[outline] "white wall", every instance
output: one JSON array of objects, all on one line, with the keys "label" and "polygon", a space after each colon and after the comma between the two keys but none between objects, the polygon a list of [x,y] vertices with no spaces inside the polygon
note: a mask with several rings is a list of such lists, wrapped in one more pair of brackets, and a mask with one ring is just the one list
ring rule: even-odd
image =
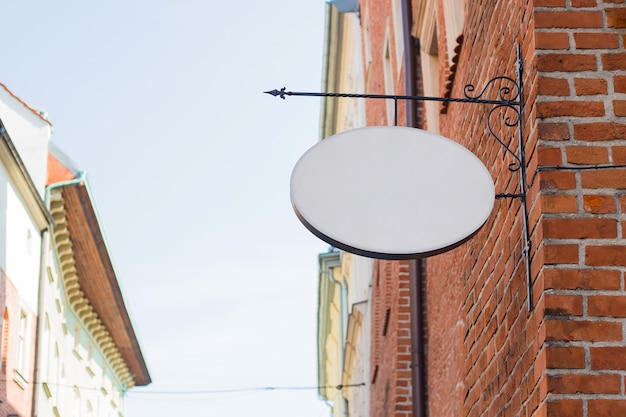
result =
[{"label": "white wall", "polygon": [[0,83],[0,117],[20,156],[41,196],[43,197],[47,175],[47,165],[48,145],[52,132],[50,124],[43,120],[23,103],[11,94]]},{"label": "white wall", "polygon": [[14,187],[4,167],[0,163],[0,266],[5,272],[18,291],[20,297],[27,305],[31,311],[37,311],[38,284],[40,271],[41,239],[38,228],[28,209]]},{"label": "white wall", "polygon": [[55,407],[61,416],[69,416],[78,415],[86,417],[116,417],[124,414],[124,401],[120,384],[98,346],[69,307],[54,253],[49,251],[46,263],[49,267],[48,276],[43,283],[43,324],[41,330],[39,371],[37,388],[36,412],[38,417],[55,417],[54,411]]}]

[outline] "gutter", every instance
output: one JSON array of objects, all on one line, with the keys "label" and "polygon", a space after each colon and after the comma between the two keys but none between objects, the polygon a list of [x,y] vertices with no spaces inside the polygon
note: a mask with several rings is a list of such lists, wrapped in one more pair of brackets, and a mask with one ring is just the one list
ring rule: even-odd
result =
[{"label": "gutter", "polygon": [[[417,417],[426,417],[426,395],[424,341],[424,322],[422,285],[426,276],[424,259],[409,261],[410,301],[411,345],[412,400],[412,416]],[[415,45],[420,41],[411,35],[412,18],[412,0],[401,0],[404,48],[405,94],[412,96],[418,95],[417,79],[417,58],[416,51],[420,51]],[[413,100],[405,100],[406,116],[406,127],[422,128],[422,123],[417,117],[417,102]]]}]

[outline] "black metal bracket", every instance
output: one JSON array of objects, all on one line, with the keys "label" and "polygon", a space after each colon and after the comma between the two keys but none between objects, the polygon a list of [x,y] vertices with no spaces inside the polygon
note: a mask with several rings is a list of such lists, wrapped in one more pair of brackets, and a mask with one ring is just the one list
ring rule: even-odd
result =
[{"label": "black metal bracket", "polygon": [[[286,87],[263,92],[284,100],[287,96],[353,98],[394,100],[395,110],[395,120],[393,124],[397,125],[397,108],[399,100],[405,100],[468,103],[492,105],[487,117],[487,127],[491,136],[498,142],[513,159],[507,168],[512,172],[519,172],[519,192],[497,194],[495,198],[520,198],[523,225],[524,241],[523,254],[525,262],[528,294],[528,310],[533,311],[533,299],[531,268],[531,241],[528,220],[527,191],[530,186],[527,180],[527,171],[523,131],[524,112],[523,99],[523,60],[521,54],[521,48],[518,44],[515,78],[504,76],[497,76],[487,81],[479,92],[473,84],[468,84],[464,87],[463,98],[374,94],[333,93],[325,92],[298,92],[286,91]],[[505,128],[517,129],[517,152],[511,149],[498,133],[503,124],[497,126],[493,123],[496,115],[500,115]],[[486,99],[495,89],[495,98]]]}]

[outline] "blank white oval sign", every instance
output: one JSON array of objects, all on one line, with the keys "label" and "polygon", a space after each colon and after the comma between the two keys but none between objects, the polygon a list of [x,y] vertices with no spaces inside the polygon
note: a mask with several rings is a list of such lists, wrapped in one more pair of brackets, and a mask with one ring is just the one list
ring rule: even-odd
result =
[{"label": "blank white oval sign", "polygon": [[310,231],[326,242],[346,251],[369,257],[388,259],[412,259],[434,255],[454,248],[471,238],[486,221],[492,210],[495,196],[494,185],[490,174],[480,160],[466,148],[451,140],[436,134],[413,128],[384,126],[355,129],[332,136],[316,144],[301,157],[294,168],[291,179],[291,201],[297,216]]}]

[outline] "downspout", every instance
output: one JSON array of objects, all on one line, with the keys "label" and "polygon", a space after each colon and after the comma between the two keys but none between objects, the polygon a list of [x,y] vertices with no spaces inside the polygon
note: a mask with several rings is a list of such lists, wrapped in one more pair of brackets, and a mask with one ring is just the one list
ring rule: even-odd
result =
[{"label": "downspout", "polygon": [[[45,307],[44,302],[47,268],[47,249],[50,242],[51,236],[54,232],[54,227],[49,227],[43,234],[42,238],[40,258],[40,272],[38,294],[38,307],[35,337],[35,353],[33,395],[31,415],[37,417],[37,411],[38,387],[42,381],[40,379],[41,374],[39,369],[40,363],[40,354],[42,347],[41,329],[43,328],[44,312]],[[77,177],[70,180],[48,185],[45,190],[44,203],[47,208],[49,205],[49,198],[51,190],[65,186],[79,184],[85,181],[85,171],[79,171]]]},{"label": "downspout", "polygon": [[425,267],[423,259],[410,260],[409,270],[410,290],[410,296],[411,350],[412,392],[412,398],[413,416],[418,417],[426,417],[426,395],[425,372],[424,339],[424,319],[422,310],[423,300],[422,283],[425,277]]},{"label": "downspout", "polygon": [[[426,417],[426,396],[424,342],[424,328],[422,284],[425,278],[425,262],[420,259],[410,261],[409,273],[410,287],[411,356],[412,386],[412,416],[417,417]],[[411,34],[412,24],[412,5],[411,0],[401,0],[404,48],[405,95],[417,96],[417,69],[416,41]],[[406,116],[406,127],[422,128],[422,123],[417,117],[417,102],[413,100],[405,100]]]},{"label": "downspout", "polygon": [[[340,292],[339,296],[340,310],[339,312],[340,316],[340,333],[341,347],[340,354],[341,352],[340,365],[340,384],[343,384],[343,376],[345,361],[345,341],[346,337],[345,320],[346,298],[346,287],[345,278],[340,281],[336,280],[333,275],[333,269],[339,266],[336,266],[331,267],[328,275],[333,283],[339,286]],[[347,401],[342,391],[341,394],[343,416],[348,417]]]},{"label": "downspout", "polygon": [[[417,67],[416,60],[416,41],[411,34],[412,24],[412,17],[411,0],[401,0],[403,33],[404,52],[405,94],[412,96],[417,95],[417,88],[416,71]],[[406,122],[406,127],[419,127],[417,117],[417,101],[413,100],[405,100]]]}]

